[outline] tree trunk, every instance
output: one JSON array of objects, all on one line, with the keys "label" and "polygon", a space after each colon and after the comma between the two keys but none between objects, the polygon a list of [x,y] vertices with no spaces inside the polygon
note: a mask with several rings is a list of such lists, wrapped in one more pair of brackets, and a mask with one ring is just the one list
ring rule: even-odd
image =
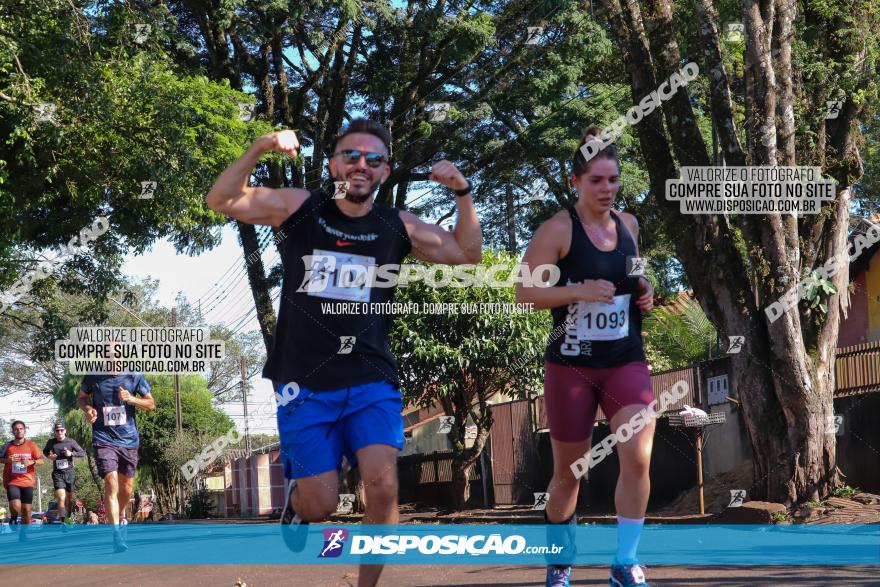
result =
[{"label": "tree trunk", "polygon": [[[282,121],[289,121],[292,115],[289,109],[286,76],[281,59],[282,40],[277,30],[270,40],[259,46],[259,58],[255,59],[249,55],[234,30],[234,16],[226,26],[222,25],[231,14],[218,14],[214,7],[188,1],[187,6],[193,13],[199,25],[210,58],[212,78],[216,80],[227,79],[233,89],[243,90],[240,69],[244,67],[253,73],[257,86],[257,114],[270,121],[276,120],[276,109]],[[276,320],[270,297],[268,282],[261,259],[254,226],[236,222],[243,249],[249,284],[251,288],[261,332],[267,352],[271,351]],[[283,169],[279,166],[269,166],[271,187],[281,187],[284,182]],[[283,86],[278,92],[281,101],[280,108],[276,108],[275,90],[271,81],[273,68]],[[228,33],[236,50],[236,62],[239,67],[234,67],[230,52],[230,44],[227,38]]]},{"label": "tree trunk", "polygon": [[476,459],[464,460],[454,455],[452,469],[452,484],[453,506],[454,510],[459,511],[465,509],[470,498],[470,485],[468,480],[473,464]]},{"label": "tree trunk", "polygon": [[153,480],[154,488],[156,495],[157,504],[163,515],[168,513],[174,511],[173,495],[170,492],[164,481],[154,478]]},{"label": "tree trunk", "polygon": [[264,267],[261,257],[255,227],[252,225],[236,221],[244,251],[248,280],[254,297],[259,325],[267,352],[271,351],[272,347],[276,320]]},{"label": "tree trunk", "polygon": [[[470,498],[470,485],[468,478],[472,469],[477,462],[485,446],[492,423],[492,417],[484,398],[480,397],[477,405],[479,410],[475,413],[465,402],[460,402],[456,407],[455,418],[450,435],[452,442],[453,459],[452,466],[452,486],[453,510],[459,511],[465,509]],[[467,449],[465,434],[467,418],[470,414],[477,427],[477,434],[471,447]]]},{"label": "tree trunk", "polygon": [[103,495],[103,491],[102,480],[97,469],[96,462],[92,455],[93,447],[86,451],[87,461],[92,478],[95,484],[98,491],[99,495]]},{"label": "tree trunk", "polygon": [[[678,255],[701,306],[723,336],[746,336],[744,351],[731,355],[733,388],[741,399],[743,416],[754,453],[755,483],[750,496],[789,503],[824,497],[841,483],[834,459],[835,435],[825,433],[827,419],[833,412],[833,369],[839,319],[840,294],[831,297],[827,317],[801,316],[795,308],[771,323],[761,308],[797,284],[802,272],[846,251],[846,215],[857,156],[849,132],[857,110],[848,100],[837,123],[835,144],[828,146],[841,160],[840,170],[830,169],[841,187],[837,198],[817,217],[798,220],[789,215],[746,216],[733,220],[714,215],[682,215],[665,197],[665,179],[678,176],[676,165],[707,165],[710,159],[696,133],[695,119],[683,88],[663,106],[666,128],[655,110],[635,127],[649,172],[651,188],[669,233],[692,235],[676,242]],[[721,61],[717,17],[711,0],[695,0],[703,62],[711,81],[709,88],[713,120],[728,164],[796,165],[792,104],[794,100],[790,50],[796,6],[794,0],[745,0],[742,13],[747,36],[744,70],[749,158],[743,157],[735,129],[728,78]],[[681,60],[672,27],[670,0],[645,0],[650,19],[646,32],[638,0],[600,0],[630,73],[633,100],[636,104],[677,66]],[[805,234],[814,236],[804,250],[814,247],[817,253],[803,260],[798,238],[799,221]],[[732,245],[739,227],[745,240],[746,257]],[[834,276],[839,290],[846,290],[846,270]],[[765,130],[778,137],[775,141],[762,140]],[[840,47],[838,62],[844,63],[847,47]]]},{"label": "tree trunk", "polygon": [[516,253],[517,249],[516,230],[514,202],[513,187],[508,181],[505,186],[505,211],[507,230],[507,250],[512,253]]}]

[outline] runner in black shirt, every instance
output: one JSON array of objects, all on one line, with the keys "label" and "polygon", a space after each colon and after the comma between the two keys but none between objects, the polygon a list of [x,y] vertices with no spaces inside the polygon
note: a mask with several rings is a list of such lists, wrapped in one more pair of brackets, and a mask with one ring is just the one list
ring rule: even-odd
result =
[{"label": "runner in black shirt", "polygon": [[[642,314],[652,311],[654,294],[650,283],[644,276],[630,275],[630,265],[638,255],[638,225],[633,215],[612,209],[620,184],[620,167],[614,146],[603,147],[588,161],[579,147],[572,162],[572,183],[579,195],[576,203],[545,221],[537,230],[522,260],[531,268],[550,263],[560,268],[560,280],[554,287],[540,288],[517,287],[517,301],[552,310],[554,328],[545,353],[544,399],[555,466],[544,516],[549,524],[568,524],[567,532],[548,530],[558,536],[572,536],[577,519],[575,511],[580,478],[574,474],[571,464],[589,452],[597,408],[600,404],[614,434],[629,427],[630,436],[617,444],[620,470],[615,496],[618,519],[618,549],[608,582],[611,587],[648,586],[636,553],[650,491],[649,467],[655,423],[653,417],[643,419],[644,425],[636,434],[629,423],[653,401],[652,387],[641,335]],[[572,564],[550,564],[547,570],[547,587],[569,587]],[[589,130],[580,145],[596,140],[601,131],[595,127]]]},{"label": "runner in black shirt", "polygon": [[[390,176],[390,132],[377,123],[361,119],[353,121],[334,142],[328,166],[333,179],[345,186],[337,200],[332,194],[293,188],[248,187],[248,180],[260,158],[270,150],[294,156],[299,152],[299,140],[291,130],[281,131],[258,138],[246,153],[220,176],[206,199],[209,207],[242,222],[274,227],[285,272],[274,343],[262,375],[272,380],[281,398],[278,419],[285,475],[289,480],[282,522],[283,533],[292,550],[302,548],[303,529],[298,522],[320,522],[337,509],[338,471],[343,454],[353,467],[358,465],[366,494],[365,524],[394,524],[398,522],[396,460],[403,443],[402,405],[395,364],[388,343],[390,311],[341,316],[323,312],[323,304],[345,302],[371,307],[392,300],[394,289],[363,278],[371,271],[399,264],[409,252],[424,261],[454,265],[480,262],[482,237],[467,179],[446,159],[435,164],[429,178],[455,191],[459,219],[453,233],[404,211],[374,204],[372,194]],[[382,566],[362,566],[358,581],[360,587],[376,585]]]},{"label": "runner in black shirt", "polygon": [[54,463],[52,477],[57,502],[60,516],[66,526],[73,524],[72,515],[72,505],[74,497],[75,479],[74,458],[82,458],[86,456],[84,449],[73,439],[66,437],[66,429],[64,423],[59,420],[54,427],[55,437],[47,442],[43,451],[44,455]]}]

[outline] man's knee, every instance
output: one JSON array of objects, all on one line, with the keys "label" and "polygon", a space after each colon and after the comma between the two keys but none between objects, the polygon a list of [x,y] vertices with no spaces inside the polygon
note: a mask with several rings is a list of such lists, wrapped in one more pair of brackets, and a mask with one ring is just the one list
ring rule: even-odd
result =
[{"label": "man's knee", "polygon": [[119,492],[126,495],[131,495],[133,492],[133,479],[129,477],[123,477],[125,476],[119,478],[118,486],[119,488]]},{"label": "man's knee", "polygon": [[365,495],[367,504],[396,504],[398,497],[399,485],[396,475],[389,474],[374,478],[371,482],[364,484]]},{"label": "man's knee", "polygon": [[325,520],[336,511],[338,499],[336,495],[326,492],[308,493],[300,492],[298,497],[297,504],[296,513],[306,521],[316,523]]},{"label": "man's knee", "polygon": [[119,486],[117,478],[115,474],[109,474],[104,479],[104,491],[105,495],[110,496],[116,496],[119,489]]}]

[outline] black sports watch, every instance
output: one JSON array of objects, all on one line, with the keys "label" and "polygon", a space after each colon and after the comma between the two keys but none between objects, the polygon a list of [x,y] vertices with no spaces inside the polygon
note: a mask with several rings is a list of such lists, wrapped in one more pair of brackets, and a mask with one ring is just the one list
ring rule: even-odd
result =
[{"label": "black sports watch", "polygon": [[467,181],[467,186],[464,188],[458,190],[454,190],[454,192],[457,197],[461,197],[467,195],[471,192],[472,188],[472,184],[469,180],[465,180]]}]

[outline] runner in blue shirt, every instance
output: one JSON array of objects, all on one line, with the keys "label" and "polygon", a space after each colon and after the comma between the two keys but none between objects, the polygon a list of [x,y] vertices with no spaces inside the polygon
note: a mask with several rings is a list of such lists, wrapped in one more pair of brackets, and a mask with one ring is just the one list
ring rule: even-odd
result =
[{"label": "runner in blue shirt", "polygon": [[152,411],[155,407],[154,399],[150,393],[151,388],[141,373],[112,373],[100,375],[86,375],[82,382],[78,402],[93,430],[92,435],[99,475],[104,479],[104,503],[107,514],[114,528],[114,552],[123,552],[127,550],[125,542],[126,510],[129,505],[133,490],[133,482],[138,460],[139,436],[135,419],[136,408]]}]

